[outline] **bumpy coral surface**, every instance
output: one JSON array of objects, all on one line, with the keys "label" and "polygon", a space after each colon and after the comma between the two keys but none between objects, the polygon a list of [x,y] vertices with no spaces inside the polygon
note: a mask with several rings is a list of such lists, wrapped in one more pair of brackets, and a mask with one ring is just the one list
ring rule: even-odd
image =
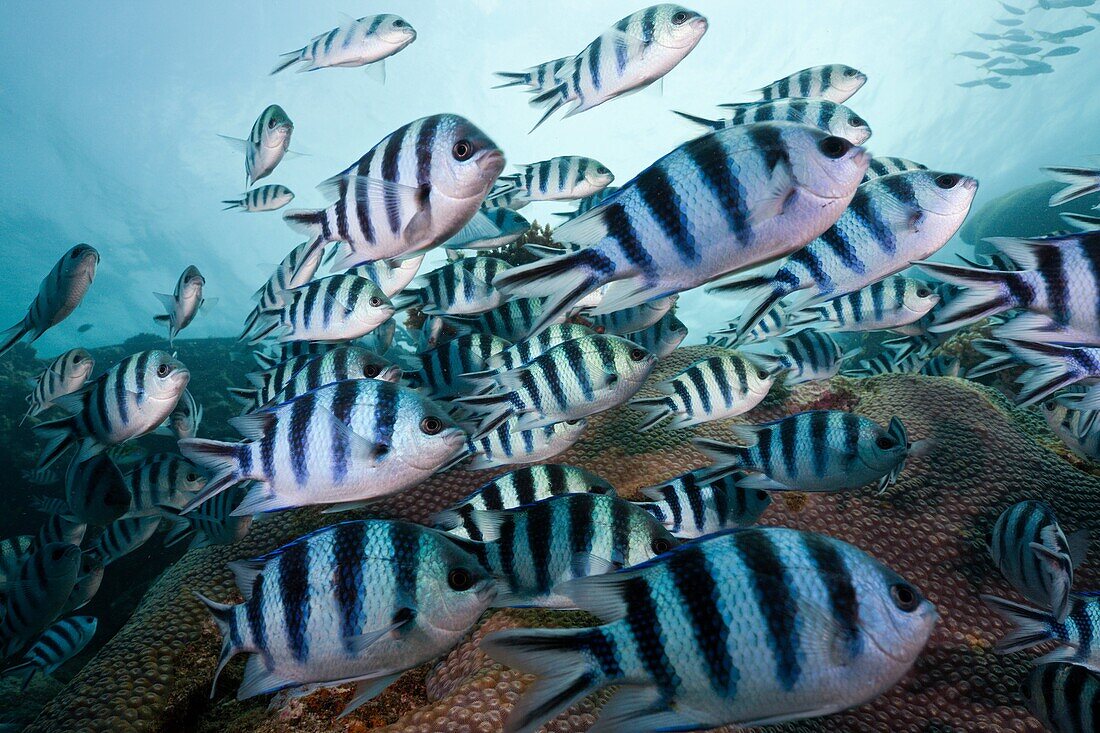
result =
[{"label": "bumpy coral surface", "polygon": [[[899,685],[878,699],[850,712],[780,727],[784,730],[863,732],[991,731],[1039,731],[1041,726],[1023,709],[1016,689],[1032,655],[996,656],[991,645],[1006,629],[977,599],[980,591],[1016,597],[991,564],[983,536],[1003,509],[1021,499],[1040,498],[1052,503],[1068,531],[1098,524],[1100,482],[1051,452],[1042,422],[1013,410],[998,393],[956,378],[888,376],[797,387],[784,401],[770,399],[747,417],[756,422],[811,408],[852,410],[885,424],[894,414],[903,417],[912,439],[933,438],[928,454],[910,461],[899,483],[881,496],[871,488],[838,496],[789,494],[777,497],[762,522],[828,533],[863,548],[916,584],[937,606],[943,619],[914,669]],[[578,625],[590,620],[584,614],[541,611],[503,611],[487,614],[469,639],[438,662],[412,671],[379,698],[341,721],[333,720],[351,691],[325,691],[268,713],[266,700],[237,702],[231,699],[240,675],[241,662],[230,664],[211,703],[207,698],[219,644],[217,630],[190,593],[195,589],[220,600],[238,599],[224,562],[261,553],[331,519],[308,510],[267,517],[238,546],[190,552],[156,583],[131,621],[44,711],[28,730],[40,733],[163,731],[452,731],[456,733],[495,732],[530,679],[494,663],[478,650],[478,640],[491,630],[520,625]],[[690,447],[691,430],[636,433],[641,413],[620,409],[594,419],[584,440],[559,459],[602,473],[627,497],[639,488],[704,464],[703,457]],[[378,514],[421,520],[483,482],[490,474],[453,471],[378,507]],[[596,695],[551,722],[545,730],[564,733],[585,730],[595,721],[602,698]],[[714,351],[707,346],[681,349],[664,361],[654,377],[661,378]],[[728,439],[728,421],[706,425],[697,433]],[[1094,587],[1098,575],[1090,563],[1079,572],[1080,587]]]}]

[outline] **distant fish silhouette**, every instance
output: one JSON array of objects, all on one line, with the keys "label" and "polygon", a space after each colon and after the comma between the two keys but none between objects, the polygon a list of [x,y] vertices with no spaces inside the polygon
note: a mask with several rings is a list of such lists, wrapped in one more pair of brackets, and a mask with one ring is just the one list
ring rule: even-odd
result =
[{"label": "distant fish silhouette", "polygon": [[88,331],[93,328],[94,324],[90,323],[85,323],[78,327],[77,330],[78,333],[84,333]]}]

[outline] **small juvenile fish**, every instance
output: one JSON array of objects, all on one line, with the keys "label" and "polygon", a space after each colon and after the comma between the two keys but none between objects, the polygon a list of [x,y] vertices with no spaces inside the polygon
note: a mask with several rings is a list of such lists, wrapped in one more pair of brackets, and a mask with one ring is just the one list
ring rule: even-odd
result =
[{"label": "small juvenile fish", "polygon": [[733,126],[774,120],[796,122],[813,126],[838,137],[842,137],[857,145],[861,145],[871,137],[872,132],[867,122],[847,107],[825,99],[778,99],[773,101],[726,104],[719,106],[731,111],[730,117],[712,120],[680,112],[674,113],[709,130],[717,130]]},{"label": "small juvenile fish", "polygon": [[864,288],[803,311],[798,316],[798,322],[811,324],[817,330],[836,332],[859,332],[891,329],[916,322],[928,314],[940,299],[931,286],[923,281],[901,276],[891,276]]},{"label": "small juvenile fish", "polygon": [[1096,711],[1100,709],[1100,676],[1084,667],[1060,662],[1037,665],[1031,669],[1020,690],[1029,711],[1052,733],[1088,733],[1094,730],[1098,720]]},{"label": "small juvenile fish", "polygon": [[606,573],[645,562],[672,549],[679,544],[678,540],[645,510],[614,495],[585,493],[572,493],[553,497],[528,505],[501,511],[474,511],[470,517],[486,543],[478,548],[483,563],[496,580],[498,588],[493,605],[497,607],[538,607],[567,609],[576,607],[574,601],[559,590],[562,584],[574,579]]},{"label": "small juvenile fish", "polygon": [[207,485],[182,509],[186,513],[231,486],[250,479],[257,482],[234,512],[234,517],[316,504],[334,505],[333,511],[360,505],[419,484],[464,454],[465,435],[439,407],[411,389],[379,380],[363,379],[338,382],[300,395],[290,401],[230,419],[229,423],[247,439],[243,444],[191,438],[179,442],[181,454],[212,473]]},{"label": "small juvenile fish", "polygon": [[1052,50],[1042,55],[1042,58],[1063,57],[1077,54],[1081,49],[1075,46],[1062,46]]},{"label": "small juvenile fish", "polygon": [[22,565],[14,581],[8,584],[3,616],[0,620],[0,657],[8,658],[29,643],[53,623],[60,613],[76,581],[81,559],[81,550],[75,544],[54,543],[44,545],[32,553]]},{"label": "small juvenile fish", "polygon": [[96,632],[97,620],[90,616],[75,616],[58,621],[43,632],[36,643],[25,653],[18,664],[3,670],[2,676],[14,676],[22,680],[21,690],[25,690],[37,672],[49,677],[60,666],[78,654],[90,643]]},{"label": "small juvenile fish", "polygon": [[740,335],[739,319],[731,322],[725,327],[712,332],[717,336],[723,337],[727,334],[734,334],[736,338],[715,340],[715,343],[732,348],[738,344],[745,345],[758,343],[784,335],[791,329],[791,319],[793,315],[781,300],[770,308],[752,328]]},{"label": "small juvenile fish", "polygon": [[162,427],[164,431],[178,439],[192,438],[197,437],[197,433],[203,417],[203,408],[195,400],[191,392],[185,389],[176,409],[171,413]]},{"label": "small juvenile fish", "polygon": [[857,92],[867,81],[866,75],[854,68],[841,64],[831,64],[807,68],[753,91],[765,102],[781,99],[798,98],[824,99],[839,104],[843,103]]},{"label": "small juvenile fish", "polygon": [[509,371],[498,371],[486,378],[492,390],[484,394],[460,397],[455,402],[483,416],[477,437],[482,437],[510,418],[516,417],[516,429],[527,430],[548,426],[558,422],[580,419],[622,404],[637,392],[656,363],[656,357],[622,337],[594,334],[559,344],[525,365]]},{"label": "small juvenile fish", "polygon": [[621,310],[591,316],[586,318],[590,323],[590,327],[597,333],[603,333],[621,335],[642,330],[654,324],[671,311],[678,299],[678,295],[671,295]]},{"label": "small juvenile fish", "polygon": [[567,494],[586,493],[614,495],[616,490],[604,479],[583,469],[567,465],[553,464],[542,464],[523,467],[496,477],[442,512],[432,517],[434,526],[455,536],[481,542],[484,538],[472,516],[475,512],[505,510],[527,505],[553,497]]},{"label": "small juvenile fish", "polygon": [[323,258],[324,248],[312,246],[312,242],[307,241],[297,246],[287,254],[264,285],[252,297],[258,303],[246,320],[244,328],[239,340],[245,340],[253,330],[262,312],[279,308],[284,304],[286,291],[302,286],[311,281]]},{"label": "small juvenile fish", "polygon": [[688,335],[688,328],[675,314],[668,312],[658,321],[645,329],[624,334],[624,337],[652,353],[660,360],[674,351]]},{"label": "small juvenile fish", "polygon": [[784,383],[788,386],[830,379],[840,373],[845,361],[853,353],[843,351],[840,345],[831,335],[814,330],[804,330],[787,337],[768,342],[773,354],[757,354],[753,352],[750,356],[765,365],[773,373],[785,372]]},{"label": "small juvenile fish", "polygon": [[738,472],[711,481],[707,476],[707,469],[684,474],[664,483],[640,489],[639,492],[650,500],[634,503],[651,514],[677,538],[690,539],[709,535],[728,528],[752,526],[772,502],[769,493],[761,489],[751,489],[740,486],[744,474]]},{"label": "small juvenile fish", "polygon": [[369,15],[355,20],[350,18],[340,26],[315,37],[305,46],[294,51],[282,54],[282,60],[270,73],[275,74],[299,63],[297,71],[304,72],[327,68],[342,68],[359,67],[374,63],[384,64],[384,60],[402,50],[414,41],[417,36],[415,29],[401,17],[393,14]]},{"label": "small juvenile fish", "polygon": [[130,491],[121,471],[106,454],[101,453],[82,461],[76,458],[71,461],[66,478],[66,501],[70,516],[85,524],[107,525],[122,517],[130,508],[132,499]]},{"label": "small juvenile fish", "polygon": [[[510,370],[524,366],[554,347],[564,342],[594,334],[594,331],[586,326],[574,323],[564,323],[550,326],[536,335],[522,340],[513,345],[486,358],[484,363],[491,371]],[[471,374],[467,378],[475,378],[489,375]]]},{"label": "small juvenile fish", "polygon": [[512,346],[509,342],[494,336],[479,333],[460,336],[419,354],[421,368],[416,375],[416,384],[434,399],[443,399],[471,393],[475,383],[463,376],[485,369],[491,356],[502,352]]},{"label": "small juvenile fish", "polygon": [[699,13],[674,4],[665,3],[648,7],[623,18],[593,41],[561,68],[555,77],[556,84],[530,99],[531,106],[547,110],[534,127],[539,126],[557,110],[572,102],[567,117],[592,108],[629,92],[643,88],[663,77],[690,53],[708,29],[707,19]]},{"label": "small juvenile fish", "polygon": [[595,159],[579,156],[561,156],[519,167],[519,173],[501,177],[487,198],[490,202],[498,196],[519,192],[510,198],[508,208],[516,211],[532,201],[561,201],[581,199],[596,193],[612,183],[615,177],[608,168]]},{"label": "small juvenile fish", "polygon": [[158,516],[126,517],[118,520],[107,526],[92,542],[86,552],[105,566],[138,549],[151,539],[161,523],[162,517]]},{"label": "small juvenile fish", "polygon": [[510,418],[482,438],[467,438],[467,450],[474,458],[463,465],[466,470],[478,470],[510,465],[533,463],[547,461],[565,451],[578,441],[587,426],[587,421],[583,419],[560,422],[540,428],[528,430],[520,430],[517,425],[517,418]]},{"label": "small juvenile fish", "polygon": [[960,361],[957,357],[948,355],[941,354],[929,359],[920,369],[918,373],[926,376],[945,377],[962,377],[964,374],[964,370]]},{"label": "small juvenile fish", "polygon": [[205,301],[203,291],[205,284],[205,279],[194,265],[187,267],[181,275],[172,294],[154,293],[168,312],[164,315],[155,316],[154,321],[169,326],[169,343],[172,344],[176,335],[192,322]]},{"label": "small juvenile fish", "polygon": [[1054,650],[1033,661],[1037,664],[1068,662],[1079,665],[1100,673],[1100,641],[1096,636],[1100,626],[1100,595],[1093,593],[1070,593],[1069,612],[1061,623],[1050,610],[1034,608],[984,593],[981,598],[989,608],[1011,624],[1012,628],[993,648],[997,654],[1011,654],[1051,641],[1057,644]]},{"label": "small juvenile fish", "polygon": [[504,167],[504,156],[495,143],[469,121],[456,115],[442,114],[416,120],[391,133],[351,166],[321,184],[322,190],[337,199],[327,208],[313,211],[293,210],[284,213],[284,221],[313,238],[316,247],[331,242],[345,242],[347,246],[332,264],[333,269],[344,269],[366,262],[408,257],[448,240],[473,221],[489,189]]},{"label": "small juvenile fish", "polygon": [[[511,298],[498,307],[486,312],[471,316],[448,315],[443,318],[446,322],[456,327],[496,336],[513,343],[521,341],[537,330],[535,326],[542,320],[545,307],[545,300],[541,298]],[[562,313],[554,315],[546,325],[564,321],[566,314]],[[509,272],[515,271],[513,267]]]},{"label": "small juvenile fish", "polygon": [[189,382],[190,372],[183,364],[165,351],[153,350],[138,353],[124,359],[95,380],[79,393],[59,398],[57,404],[71,413],[70,417],[39,424],[33,429],[48,441],[39,460],[38,468],[48,467],[71,446],[79,444],[78,457],[83,460],[107,448],[155,430],[171,413]]},{"label": "small juvenile fish", "polygon": [[987,543],[994,563],[1013,587],[1029,600],[1051,610],[1059,622],[1065,621],[1069,609],[1074,567],[1083,564],[1088,544],[1088,530],[1083,530],[1068,537],[1063,533],[1053,509],[1043,501],[1022,501],[1004,511],[998,518],[987,538]]},{"label": "small juvenile fish", "polygon": [[852,368],[846,368],[841,371],[842,375],[853,378],[878,376],[889,374],[916,374],[929,362],[929,357],[916,352],[904,356],[883,352],[869,359],[860,361],[858,365]]},{"label": "small juvenile fish", "polygon": [[94,279],[100,258],[96,249],[86,244],[78,244],[69,250],[54,266],[41,284],[37,296],[28,308],[27,313],[19,323],[0,333],[0,357],[28,334],[32,343],[43,335],[48,329],[64,320],[73,312],[83,299]]},{"label": "small juvenile fish", "polygon": [[450,262],[423,276],[423,284],[419,287],[404,290],[393,302],[397,310],[415,306],[427,315],[471,315],[491,310],[503,304],[505,297],[493,285],[494,277],[511,267],[508,262],[495,257],[465,257],[454,262]]},{"label": "small juvenile fish", "polygon": [[703,438],[694,439],[695,446],[712,459],[720,470],[710,473],[717,476],[725,470],[740,470],[760,474],[743,478],[742,486],[770,490],[798,490],[808,492],[838,492],[877,483],[880,491],[895,482],[903,469],[911,447],[904,425],[895,416],[886,430],[866,417],[842,411],[814,410],[800,413],[759,425],[736,425],[729,428],[735,437],[749,445],[739,446]]},{"label": "small juvenile fish", "polygon": [[245,601],[236,605],[219,604],[200,595],[224,636],[214,683],[229,659],[241,653],[252,653],[237,695],[238,700],[300,686],[318,687],[356,683],[355,693],[342,716],[379,694],[403,672],[442,655],[463,639],[492,602],[494,583],[477,559],[444,533],[406,522],[382,520],[348,521],[317,530],[259,558],[229,563]]},{"label": "small juvenile fish", "polygon": [[84,552],[81,557],[80,567],[75,584],[61,612],[61,617],[87,605],[99,590],[105,572],[103,563],[97,558]]},{"label": "small juvenile fish", "polygon": [[192,538],[187,550],[217,545],[231,545],[244,538],[249,532],[253,519],[251,515],[235,516],[231,513],[244,497],[245,492],[243,485],[223,492],[186,514],[181,514],[176,506],[168,505],[161,505],[160,510],[173,524],[164,538],[164,547],[170,547],[188,538]]},{"label": "small juvenile fish", "polygon": [[245,155],[246,187],[250,187],[257,181],[269,175],[282,160],[288,150],[294,127],[286,112],[279,105],[270,105],[261,114],[254,123],[248,139],[244,140],[221,135],[223,139],[242,151]]},{"label": "small juvenile fish", "polygon": [[364,277],[348,274],[338,274],[312,281],[298,288],[286,291],[284,305],[277,310],[261,313],[259,327],[249,341],[254,344],[273,336],[280,343],[295,341],[346,341],[366,335],[393,316],[395,310],[390,300],[374,282]]},{"label": "small juvenile fish", "polygon": [[748,412],[759,404],[767,395],[776,380],[773,376],[734,351],[695,362],[676,375],[653,386],[663,394],[658,397],[637,397],[628,402],[629,407],[647,413],[637,430],[645,433],[671,415],[672,420],[663,426],[664,429],[683,429],[715,420],[730,418]]},{"label": "small juvenile fish", "polygon": [[278,184],[270,184],[254,188],[244,193],[237,199],[223,200],[222,203],[227,205],[223,210],[238,209],[243,212],[265,212],[277,210],[290,203],[294,198],[294,194],[288,187]]},{"label": "small juvenile fish", "polygon": [[564,57],[533,66],[521,72],[495,72],[495,74],[503,79],[504,83],[494,86],[493,89],[515,86],[526,86],[531,88],[524,90],[533,93],[541,92],[558,85],[558,75],[568,62],[572,60],[573,56]]},{"label": "small juvenile fish", "polygon": [[172,454],[158,454],[148,458],[126,474],[125,479],[132,500],[126,517],[137,517],[157,515],[165,505],[182,508],[206,484],[207,478],[194,463],[180,456]]},{"label": "small juvenile fish", "polygon": [[90,377],[94,369],[95,362],[88,351],[82,348],[77,348],[68,351],[55,358],[46,369],[34,382],[32,393],[26,397],[29,407],[25,417],[32,417],[53,406],[54,400],[59,397],[76,392],[81,389]]},{"label": "small juvenile fish", "polygon": [[752,728],[830,714],[863,704],[894,686],[910,669],[927,642],[939,617],[933,605],[901,577],[854,546],[825,536],[783,528],[728,531],[682,545],[639,567],[575,581],[561,589],[582,609],[597,615],[603,625],[583,628],[515,629],[488,634],[479,646],[495,660],[515,670],[538,676],[508,715],[505,728],[512,733],[533,733],[549,720],[592,693],[612,685],[620,687],[600,714],[600,727],[621,731],[685,731],[727,726]]}]

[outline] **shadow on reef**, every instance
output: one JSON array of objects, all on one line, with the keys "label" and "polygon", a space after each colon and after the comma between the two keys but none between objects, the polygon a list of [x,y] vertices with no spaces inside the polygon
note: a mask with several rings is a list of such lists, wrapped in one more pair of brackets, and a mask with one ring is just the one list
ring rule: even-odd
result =
[{"label": "shadow on reef", "polygon": [[[751,414],[754,421],[815,407],[850,409],[884,423],[896,414],[903,417],[914,439],[934,438],[933,450],[908,465],[898,485],[881,496],[869,489],[838,496],[789,494],[772,503],[763,523],[825,532],[863,548],[914,582],[937,606],[943,618],[920,661],[902,683],[873,702],[846,713],[777,727],[786,731],[900,731],[1040,730],[1021,705],[1016,690],[1030,658],[1025,654],[1007,658],[992,654],[993,643],[1006,629],[978,600],[979,591],[1012,596],[1012,591],[994,569],[981,539],[999,512],[1017,500],[1042,497],[1052,504],[1071,531],[1100,522],[1100,480],[1079,470],[1046,447],[1052,439],[1042,421],[1015,409],[994,390],[958,379],[894,375],[861,380],[841,379],[794,388],[785,402],[770,401]],[[265,699],[236,702],[233,698],[243,665],[240,659],[229,665],[212,702],[207,698],[220,642],[216,628],[190,592],[197,589],[219,600],[239,600],[225,562],[265,552],[334,518],[308,509],[267,516],[238,545],[190,551],[149,588],[134,615],[26,730],[36,733],[222,731],[237,733],[331,731],[496,731],[529,678],[496,665],[477,649],[477,640],[489,630],[518,625],[583,624],[583,614],[539,610],[490,612],[471,636],[443,659],[410,672],[378,698],[340,722],[333,721],[351,690],[317,693],[276,712],[267,712]],[[727,437],[730,420],[713,423],[696,430],[636,432],[641,414],[623,408],[595,417],[585,437],[559,460],[600,472],[628,496],[639,487],[702,465],[704,458],[689,447],[692,434]],[[421,521],[485,481],[492,473],[454,470],[376,506],[375,514]],[[584,731],[593,723],[600,699],[597,695],[563,714],[547,729],[561,732]],[[666,357],[650,379],[657,380],[716,350],[712,347],[688,347]],[[1080,587],[1096,586],[1100,577],[1091,563],[1080,569]]]}]

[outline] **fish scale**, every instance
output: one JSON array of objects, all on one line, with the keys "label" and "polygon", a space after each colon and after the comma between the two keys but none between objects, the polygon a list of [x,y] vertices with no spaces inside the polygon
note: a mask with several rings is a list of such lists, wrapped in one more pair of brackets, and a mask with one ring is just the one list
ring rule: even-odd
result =
[{"label": "fish scale", "polygon": [[796,316],[799,323],[810,323],[815,329],[836,332],[854,332],[890,329],[914,323],[927,315],[939,301],[939,297],[929,285],[923,281],[900,276],[891,276],[862,289],[801,312]]},{"label": "fish scale", "polygon": [[861,145],[871,137],[871,130],[866,121],[847,107],[825,99],[780,99],[771,101],[720,105],[730,111],[730,117],[711,120],[681,112],[676,114],[708,130],[718,130],[739,125],[773,121],[784,121],[808,124],[834,135],[845,138],[854,144]]},{"label": "fish scale", "polygon": [[845,102],[865,84],[867,77],[856,69],[842,64],[829,64],[803,69],[754,91],[766,102],[791,98],[819,98],[839,104]]},{"label": "fish scale", "polygon": [[261,321],[267,321],[251,338],[251,343],[258,343],[266,337],[273,336],[281,343],[292,341],[342,341],[357,338],[368,334],[392,316],[394,309],[389,299],[373,281],[356,275],[343,274],[326,277],[286,292],[286,302],[282,308],[261,314]]},{"label": "fish scale", "polygon": [[414,306],[429,315],[471,315],[494,309],[504,302],[503,295],[492,286],[496,275],[511,267],[506,261],[493,257],[467,257],[440,267],[424,276],[422,287],[405,290],[395,304],[398,309]]},{"label": "fish scale", "polygon": [[518,427],[516,418],[510,418],[484,436],[467,438],[467,450],[474,458],[464,466],[469,470],[478,470],[508,465],[531,463],[548,460],[565,451],[579,440],[588,423],[584,419],[561,422],[539,428],[523,430]]},{"label": "fish scale", "polygon": [[37,672],[49,676],[60,666],[77,655],[90,643],[96,632],[97,620],[90,616],[74,616],[57,622],[45,630],[34,645],[25,653],[19,663],[2,671],[4,676],[14,675],[22,678],[24,691]]},{"label": "fish scale", "polygon": [[741,485],[744,474],[738,472],[713,480],[709,478],[707,469],[685,473],[665,483],[639,489],[639,493],[647,497],[648,501],[640,501],[635,503],[655,517],[677,538],[688,539],[709,535],[728,528],[749,526],[755,523],[771,503],[770,494],[760,489],[750,489]]},{"label": "fish scale", "polygon": [[601,725],[640,730],[694,730],[731,724],[746,728],[823,715],[859,705],[893,685],[907,672],[927,642],[939,615],[913,586],[853,546],[817,534],[774,528],[727,531],[685,544],[633,569],[577,580],[564,587],[577,606],[601,618],[603,625],[576,629],[517,629],[493,633],[482,640],[482,647],[494,660],[539,677],[509,714],[506,729],[514,733],[534,731],[547,719],[594,691],[616,684],[623,684],[601,711]]},{"label": "fish scale", "polygon": [[76,348],[65,352],[54,359],[35,381],[32,392],[27,398],[29,406],[25,417],[32,417],[51,407],[54,399],[78,391],[86,382],[94,370],[95,362],[87,350],[80,348]]}]

